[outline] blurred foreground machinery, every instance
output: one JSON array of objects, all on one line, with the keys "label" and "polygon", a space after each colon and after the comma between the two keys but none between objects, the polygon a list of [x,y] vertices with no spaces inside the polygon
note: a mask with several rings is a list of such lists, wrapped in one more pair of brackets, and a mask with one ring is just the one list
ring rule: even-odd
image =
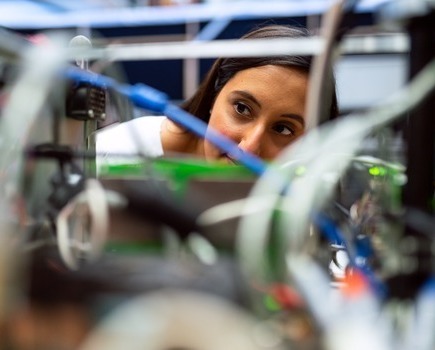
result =
[{"label": "blurred foreground machinery", "polygon": [[[435,128],[433,115],[434,67],[434,8],[430,1],[421,1],[418,12],[408,2],[394,1],[379,12],[381,22],[394,20],[410,34],[410,83],[385,103],[360,113],[350,114],[308,132],[301,140],[257,174],[244,165],[224,166],[186,157],[147,158],[139,152],[112,164],[96,164],[94,132],[109,118],[125,120],[132,117],[131,91],[139,95],[135,101],[149,99],[142,91],[90,71],[82,59],[76,68],[83,73],[66,79],[63,73],[71,67],[65,38],[52,38],[53,46],[35,47],[6,32],[1,33],[6,43],[2,49],[1,161],[1,299],[2,345],[13,348],[154,349],[346,349],[357,346],[376,349],[431,349],[435,348],[434,215]],[[81,46],[72,49],[90,53],[93,47]],[[340,37],[336,36],[333,45],[339,45]]]}]

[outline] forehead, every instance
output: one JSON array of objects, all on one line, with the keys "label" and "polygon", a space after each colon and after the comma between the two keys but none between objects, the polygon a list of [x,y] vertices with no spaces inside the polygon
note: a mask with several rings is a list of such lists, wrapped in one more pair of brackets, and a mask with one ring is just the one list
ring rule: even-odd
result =
[{"label": "forehead", "polygon": [[293,104],[291,103],[304,104],[308,85],[308,74],[297,68],[273,65],[267,65],[258,67],[250,68],[240,71],[231,78],[224,87],[221,92],[227,94],[237,90],[246,91],[254,95],[260,102],[268,103]]}]

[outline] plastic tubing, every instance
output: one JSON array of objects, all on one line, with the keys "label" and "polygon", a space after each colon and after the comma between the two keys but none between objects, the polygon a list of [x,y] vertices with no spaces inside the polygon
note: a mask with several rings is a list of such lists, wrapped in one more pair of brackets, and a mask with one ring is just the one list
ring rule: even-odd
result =
[{"label": "plastic tubing", "polygon": [[[291,189],[284,198],[277,188],[272,188],[268,171],[258,179],[248,198],[246,208],[246,214],[241,218],[237,234],[237,247],[242,267],[248,278],[258,281],[267,280],[266,256],[265,248],[268,244],[273,213],[278,203],[282,203],[286,210],[276,228],[282,236],[280,254],[301,255],[309,226],[312,213],[318,211],[321,207],[331,196],[339,177],[353,158],[364,137],[376,128],[391,122],[402,116],[415,107],[435,89],[435,60],[427,65],[408,85],[380,105],[373,108],[365,113],[358,113],[326,124],[312,130],[290,147],[284,150],[269,166],[281,169],[280,175],[291,181]],[[295,159],[303,159],[307,171],[301,179],[291,179],[291,172],[286,169],[286,165]],[[269,209],[252,216],[253,208],[257,202],[255,198],[264,197],[267,193]],[[325,179],[325,175],[334,175],[334,178]]]},{"label": "plastic tubing", "polygon": [[125,84],[120,84],[110,78],[85,71],[72,68],[66,69],[66,76],[77,81],[87,82],[96,86],[113,88],[130,99],[136,106],[164,114],[173,121],[179,124],[196,135],[207,140],[222,151],[227,153],[234,159],[258,175],[262,175],[266,170],[267,164],[259,158],[252,154],[244,151],[238,147],[238,145],[228,138],[209,127],[206,123],[175,105],[170,103],[166,94],[144,84],[129,85]]}]

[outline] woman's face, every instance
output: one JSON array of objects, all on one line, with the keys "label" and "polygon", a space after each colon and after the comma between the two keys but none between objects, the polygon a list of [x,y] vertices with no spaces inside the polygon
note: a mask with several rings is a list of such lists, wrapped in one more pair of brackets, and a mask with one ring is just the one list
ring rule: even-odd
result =
[{"label": "woman's face", "polygon": [[[210,127],[225,135],[239,145],[241,149],[252,153],[265,160],[270,160],[274,158],[287,146],[303,134],[305,125],[305,103],[307,91],[308,75],[300,70],[281,66],[267,65],[259,67],[251,68],[239,72],[227,82],[218,95],[212,108],[209,123]],[[221,160],[228,163],[234,163],[231,158],[205,140],[204,147],[204,155],[207,160]]]}]

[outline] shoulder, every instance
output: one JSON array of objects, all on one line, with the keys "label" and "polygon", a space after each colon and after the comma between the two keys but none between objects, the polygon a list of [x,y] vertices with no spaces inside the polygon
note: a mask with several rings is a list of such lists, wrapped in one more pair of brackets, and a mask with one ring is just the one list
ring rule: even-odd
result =
[{"label": "shoulder", "polygon": [[198,147],[199,139],[194,135],[179,125],[170,120],[171,119],[166,118],[162,124],[161,133],[161,137],[163,148],[166,153],[189,153],[194,154],[198,153]]},{"label": "shoulder", "polygon": [[96,147],[97,153],[101,153],[105,154],[110,153],[143,153],[148,156],[155,157],[163,155],[162,143],[160,135],[162,123],[167,118],[163,116],[143,116],[145,117],[136,118],[126,122],[113,124],[97,131],[96,136]]}]

